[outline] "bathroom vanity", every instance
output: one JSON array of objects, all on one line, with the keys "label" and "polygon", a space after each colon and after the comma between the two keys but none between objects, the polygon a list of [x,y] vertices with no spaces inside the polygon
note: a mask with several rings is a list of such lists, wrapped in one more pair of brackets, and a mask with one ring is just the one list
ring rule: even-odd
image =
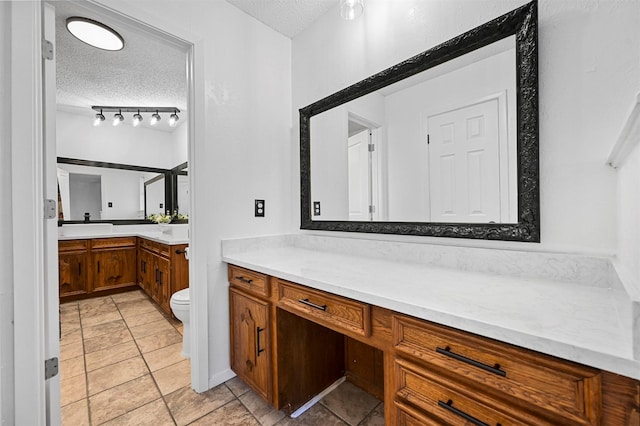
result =
[{"label": "bathroom vanity", "polygon": [[187,244],[185,238],[177,238],[157,232],[143,232],[116,233],[112,236],[105,235],[59,236],[59,294],[61,302],[104,295],[117,292],[141,288],[169,314],[171,314],[169,302],[174,293],[189,286],[188,261],[184,255]]},{"label": "bathroom vanity", "polygon": [[[584,269],[599,259],[549,257],[529,253],[529,264],[518,268],[534,270],[542,264],[554,264],[556,279],[449,269],[417,262],[400,262],[347,254],[346,248],[328,249],[331,238],[319,238],[315,248],[302,247],[305,236],[295,236],[296,244],[280,239],[271,246],[263,239],[240,241],[223,243],[223,260],[229,263],[231,342],[231,368],[269,404],[291,413],[343,376],[374,395],[380,395],[375,384],[381,382],[387,425],[499,424],[504,425],[638,425],[640,364],[632,355],[631,315],[622,321],[624,294],[613,287],[604,289],[603,283],[568,283],[571,268]],[[591,273],[606,279],[605,265],[591,265]],[[494,253],[487,249],[483,256],[518,257],[511,253]],[[368,350],[353,351],[354,342]]]}]

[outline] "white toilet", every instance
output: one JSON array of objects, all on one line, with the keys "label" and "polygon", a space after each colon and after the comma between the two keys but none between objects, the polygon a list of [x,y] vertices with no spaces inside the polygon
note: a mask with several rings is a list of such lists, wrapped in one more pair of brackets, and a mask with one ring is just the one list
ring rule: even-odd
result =
[{"label": "white toilet", "polygon": [[181,355],[186,358],[190,358],[190,323],[189,319],[190,303],[190,295],[188,287],[173,294],[170,300],[170,306],[175,317],[183,323],[183,342]]}]

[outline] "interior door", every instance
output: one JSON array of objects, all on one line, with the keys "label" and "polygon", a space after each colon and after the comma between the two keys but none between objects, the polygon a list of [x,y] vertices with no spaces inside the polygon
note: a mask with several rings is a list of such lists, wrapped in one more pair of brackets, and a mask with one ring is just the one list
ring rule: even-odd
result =
[{"label": "interior door", "polygon": [[[51,3],[43,3],[43,18],[44,38],[54,44],[54,56],[50,59],[43,58],[43,107],[44,113],[43,194],[43,199],[58,201],[56,134],[56,72],[55,49],[55,10]],[[44,329],[45,359],[59,358],[60,354],[59,339],[59,310],[58,255],[58,231],[57,222],[59,209],[55,208],[55,218],[44,220]],[[60,374],[46,380],[46,402],[47,424],[55,425],[61,423],[60,390]]]},{"label": "interior door", "polygon": [[358,221],[366,221],[370,220],[369,206],[371,202],[371,193],[369,149],[369,130],[367,129],[348,138],[348,177],[349,199],[349,220]]},{"label": "interior door", "polygon": [[498,99],[491,99],[486,101],[428,117],[429,188],[431,211],[431,222],[501,222],[501,199],[500,180]]}]

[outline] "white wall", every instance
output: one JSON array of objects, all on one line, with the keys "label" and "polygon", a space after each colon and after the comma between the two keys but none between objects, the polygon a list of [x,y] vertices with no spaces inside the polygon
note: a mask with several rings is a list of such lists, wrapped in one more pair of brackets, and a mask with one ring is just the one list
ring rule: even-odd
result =
[{"label": "white wall", "polygon": [[[181,159],[186,158],[186,132],[179,129],[187,126],[180,126],[172,133],[141,127],[136,128],[125,122],[114,128],[108,119],[99,126],[93,126],[93,119],[86,116],[58,110],[56,118],[56,128],[57,150],[58,156],[88,160],[171,169],[180,163],[174,163],[174,158]],[[173,135],[180,131],[180,137]],[[181,149],[185,152],[179,154]],[[179,139],[184,136],[184,140]]]},{"label": "white wall", "polygon": [[[0,240],[0,375],[0,425],[14,425],[14,379],[13,372],[14,366],[13,343],[13,260],[12,209],[7,206],[0,208],[0,225],[2,232]],[[0,141],[0,199],[7,201],[12,199],[11,164],[11,132],[11,95],[10,48],[10,17],[11,3],[0,1]]]},{"label": "white wall", "polygon": [[618,256],[622,265],[629,275],[633,283],[629,283],[640,289],[640,145],[636,147],[618,170],[618,181],[619,185],[618,192],[619,222],[618,236],[619,240],[619,249]]},{"label": "white wall", "polygon": [[172,164],[171,168],[175,167],[183,163],[188,161],[188,126],[185,121],[180,124],[171,134],[171,164]]},{"label": "white wall", "polygon": [[[202,100],[202,110],[190,111],[197,123],[195,152],[190,152],[189,172],[197,184],[191,191],[193,201],[190,219],[197,228],[198,235],[192,235],[192,241],[198,244],[192,257],[207,269],[206,274],[195,276],[204,279],[208,288],[209,354],[210,384],[216,384],[227,376],[229,369],[228,289],[226,265],[221,262],[220,239],[227,238],[283,233],[289,228],[291,208],[289,191],[291,152],[291,41],[223,1],[194,0],[187,2],[148,0],[132,2],[123,0],[100,0],[103,4],[170,33],[197,42],[196,73],[202,86],[196,86],[196,97]],[[266,199],[266,214],[264,218],[253,218],[254,199]]]},{"label": "white wall", "polygon": [[[527,249],[611,253],[617,245],[615,173],[604,165],[608,150],[620,131],[626,111],[640,85],[640,49],[639,2],[613,1],[539,0],[540,143],[541,244],[535,244],[435,239],[431,238],[404,238],[411,241],[492,247],[517,247]],[[295,38],[292,45],[293,115],[296,123],[298,109],[526,3],[522,0],[401,0],[397,1],[367,0],[365,13],[360,19],[351,22],[339,20],[337,6],[323,16],[310,28]],[[297,197],[299,185],[293,180],[291,192]],[[292,164],[293,176],[298,174],[298,165]],[[292,223],[291,231],[298,229],[298,224]],[[298,148],[292,147],[292,158]],[[375,236],[386,240],[394,237]]]}]

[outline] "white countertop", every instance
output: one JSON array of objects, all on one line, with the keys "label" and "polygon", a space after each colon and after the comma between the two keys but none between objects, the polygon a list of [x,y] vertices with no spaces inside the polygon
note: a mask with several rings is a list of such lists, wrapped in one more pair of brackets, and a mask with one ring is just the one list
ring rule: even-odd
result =
[{"label": "white countertop", "polygon": [[124,237],[140,237],[164,244],[172,245],[189,244],[189,239],[184,237],[184,233],[174,234],[161,231],[157,225],[123,226],[114,226],[110,228],[110,232],[101,231],[99,227],[91,227],[91,225],[86,227],[86,232],[83,231],[83,227],[80,225],[75,228],[73,233],[69,235],[63,235],[61,228],[58,238],[59,241],[66,240],[103,238]]},{"label": "white countertop", "polygon": [[281,244],[273,246],[254,244],[255,248],[226,249],[223,241],[223,261],[287,280],[431,321],[630,377],[640,379],[640,362],[633,357],[633,333],[631,301],[623,288],[617,286],[589,285],[546,278],[515,276],[493,273],[453,269],[419,263],[390,260]]}]

